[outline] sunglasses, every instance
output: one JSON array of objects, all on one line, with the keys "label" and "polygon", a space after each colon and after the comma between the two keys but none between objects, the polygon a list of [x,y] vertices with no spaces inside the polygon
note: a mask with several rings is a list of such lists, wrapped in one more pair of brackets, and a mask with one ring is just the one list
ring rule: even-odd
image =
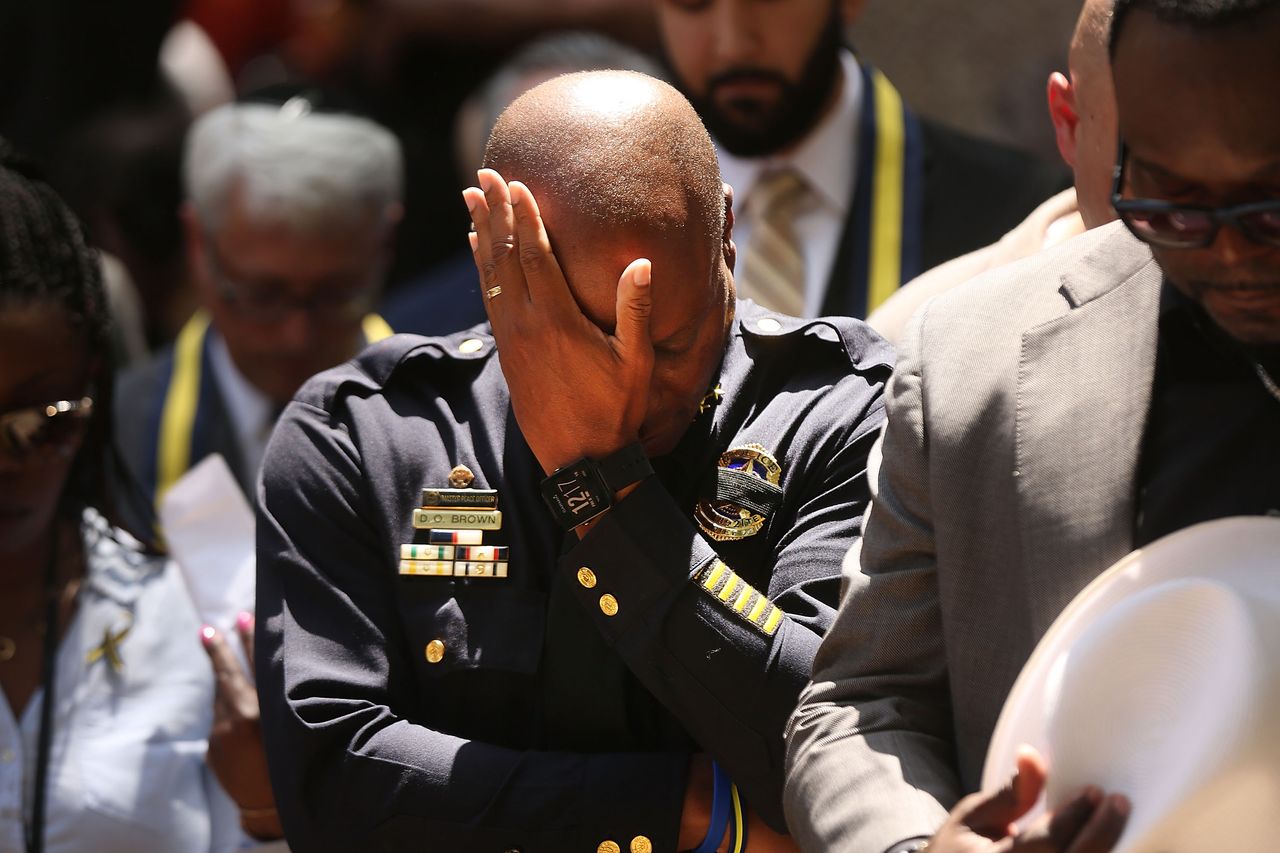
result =
[{"label": "sunglasses", "polygon": [[45,405],[26,408],[0,414],[0,452],[16,460],[25,461],[42,453],[66,447],[78,440],[93,410],[93,400],[87,397],[72,401],[62,400]]},{"label": "sunglasses", "polygon": [[1120,139],[1111,200],[1116,213],[1133,235],[1147,244],[1162,248],[1179,249],[1196,249],[1211,246],[1223,224],[1231,225],[1255,243],[1280,248],[1280,198],[1259,202],[1219,208],[1191,205],[1182,205],[1160,200],[1122,198],[1127,151],[1126,143]]}]

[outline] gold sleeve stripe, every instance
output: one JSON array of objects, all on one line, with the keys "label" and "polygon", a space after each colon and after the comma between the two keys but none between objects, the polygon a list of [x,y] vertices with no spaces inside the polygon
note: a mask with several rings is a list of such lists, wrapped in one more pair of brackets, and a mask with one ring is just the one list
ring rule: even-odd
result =
[{"label": "gold sleeve stripe", "polygon": [[703,586],[710,591],[714,588],[716,583],[727,570],[726,565],[719,560],[715,560],[711,565],[710,570],[706,572],[703,581]]},{"label": "gold sleeve stripe", "polygon": [[780,626],[785,613],[770,601],[766,595],[745,581],[719,559],[713,559],[695,573],[692,580],[763,634],[772,638]]}]

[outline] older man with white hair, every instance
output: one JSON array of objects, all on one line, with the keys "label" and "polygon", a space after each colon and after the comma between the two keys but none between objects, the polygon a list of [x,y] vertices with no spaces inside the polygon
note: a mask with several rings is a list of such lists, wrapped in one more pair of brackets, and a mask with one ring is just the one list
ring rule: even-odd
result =
[{"label": "older man with white hair", "polygon": [[[182,211],[188,256],[201,305],[171,346],[119,382],[115,416],[124,462],[144,491],[138,502],[156,502],[188,469],[212,453],[222,454],[245,492],[251,493],[275,417],[306,379],[353,356],[366,343],[390,335],[390,327],[369,309],[377,301],[401,209],[403,169],[399,143],[389,131],[361,117],[313,110],[314,98],[295,97],[281,104],[233,103],[204,114],[190,129],[184,157],[185,202]],[[281,837],[265,766],[255,690],[220,633],[207,626],[202,635],[217,676],[218,692],[209,744],[209,764],[239,810],[243,829],[259,841]],[[120,507],[144,530],[150,528],[149,506]],[[246,641],[253,628],[252,614],[242,613],[237,627]]]},{"label": "older man with white hair", "polygon": [[175,344],[121,381],[117,415],[125,462],[152,502],[189,468],[211,453],[222,453],[247,494],[251,490],[275,416],[305,379],[352,356],[367,342],[386,336],[391,329],[369,310],[378,297],[396,227],[401,216],[402,162],[398,142],[389,131],[361,117],[313,110],[309,99],[297,96],[282,104],[234,103],[206,113],[191,129],[184,156],[185,203],[182,212],[189,258],[201,308],[181,332]]}]

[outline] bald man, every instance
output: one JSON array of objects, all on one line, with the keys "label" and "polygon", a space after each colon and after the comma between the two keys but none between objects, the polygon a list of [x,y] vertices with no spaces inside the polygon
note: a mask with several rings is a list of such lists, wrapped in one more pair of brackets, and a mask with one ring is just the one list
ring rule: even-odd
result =
[{"label": "bald man", "polygon": [[745,825],[753,851],[790,849],[781,814],[783,729],[837,605],[840,558],[857,539],[868,494],[865,463],[879,426],[892,352],[858,320],[786,318],[734,299],[731,195],[719,178],[714,147],[690,105],[673,89],[640,74],[606,72],[564,76],[529,91],[508,108],[493,131],[479,185],[465,193],[490,324],[445,338],[396,337],[310,382],[284,414],[267,454],[259,521],[258,657],[263,723],[280,816],[294,850],[675,851],[739,843]]},{"label": "bald man", "polygon": [[1107,45],[1113,0],[1085,0],[1076,24],[1068,55],[1068,75],[1054,71],[1047,82],[1047,103],[1060,155],[1073,172],[1074,186],[1049,198],[999,241],[931,269],[899,289],[866,318],[871,326],[896,346],[911,316],[929,299],[987,271],[1027,257],[1115,219],[1110,200],[1117,128]]}]

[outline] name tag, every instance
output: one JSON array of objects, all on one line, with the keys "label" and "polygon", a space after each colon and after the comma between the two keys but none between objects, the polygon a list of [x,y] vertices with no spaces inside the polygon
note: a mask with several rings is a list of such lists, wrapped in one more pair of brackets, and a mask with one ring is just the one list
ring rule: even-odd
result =
[{"label": "name tag", "polygon": [[418,529],[438,530],[442,528],[457,530],[499,530],[502,526],[502,513],[498,510],[481,510],[475,511],[440,509],[415,509],[413,513],[413,526]]}]

